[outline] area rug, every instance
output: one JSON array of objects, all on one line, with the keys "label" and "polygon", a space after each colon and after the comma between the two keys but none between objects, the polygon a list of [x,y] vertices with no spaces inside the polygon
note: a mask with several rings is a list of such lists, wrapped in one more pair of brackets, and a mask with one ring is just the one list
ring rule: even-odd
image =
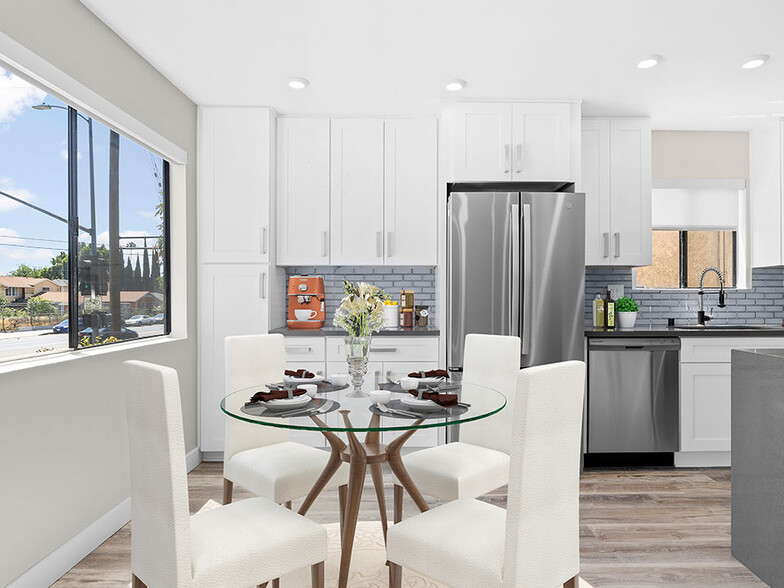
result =
[{"label": "area rug", "polygon": [[[388,569],[386,565],[386,554],[380,522],[358,522],[353,549],[350,574],[348,584],[350,588],[388,588]],[[336,586],[339,572],[340,554],[339,524],[335,523],[325,525],[328,537],[328,555],[326,563],[326,586]],[[450,588],[413,572],[404,569],[402,586],[409,588]],[[307,568],[281,578],[281,588],[311,588],[310,569]],[[217,502],[210,500],[199,510],[206,510],[220,506]],[[590,584],[581,579],[579,588],[591,588]]]}]

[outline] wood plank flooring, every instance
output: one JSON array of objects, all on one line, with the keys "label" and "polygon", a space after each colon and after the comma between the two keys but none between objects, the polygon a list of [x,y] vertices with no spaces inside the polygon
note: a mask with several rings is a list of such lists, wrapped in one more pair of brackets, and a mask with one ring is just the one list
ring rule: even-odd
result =
[{"label": "wood plank flooring", "polygon": [[[581,484],[581,575],[596,588],[642,588],[674,585],[691,588],[714,586],[766,586],[730,556],[730,471],[726,469],[683,470],[654,469],[650,470],[595,470],[582,475]],[[130,579],[130,525],[126,525],[56,583],[57,587],[86,586],[127,587]],[[203,463],[189,474],[190,508],[195,513],[210,499],[220,503],[222,499],[222,463]],[[322,494],[308,515],[320,523],[336,522],[338,509],[337,491]],[[362,503],[359,520],[379,520],[373,489],[367,486]],[[501,489],[483,499],[503,507],[506,502],[506,489]],[[413,502],[406,496],[405,511],[406,517],[416,512]],[[235,489],[235,500],[251,496],[240,489]],[[388,504],[391,508],[391,484],[387,484]]]}]

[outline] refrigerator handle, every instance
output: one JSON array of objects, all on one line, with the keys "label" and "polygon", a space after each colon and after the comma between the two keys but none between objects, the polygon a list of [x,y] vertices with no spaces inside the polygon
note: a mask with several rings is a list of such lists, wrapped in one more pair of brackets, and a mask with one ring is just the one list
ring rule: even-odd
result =
[{"label": "refrigerator handle", "polygon": [[521,352],[523,356],[528,355],[530,350],[531,328],[531,307],[532,303],[531,296],[532,266],[531,253],[532,238],[531,231],[531,204],[522,204],[523,212],[522,216],[523,226],[523,238],[524,242],[523,249],[523,304]]},{"label": "refrigerator handle", "polygon": [[509,323],[509,334],[513,336],[520,336],[520,309],[521,305],[520,292],[520,208],[518,204],[512,204],[510,208],[511,238],[511,253],[510,257],[511,267],[511,289]]}]

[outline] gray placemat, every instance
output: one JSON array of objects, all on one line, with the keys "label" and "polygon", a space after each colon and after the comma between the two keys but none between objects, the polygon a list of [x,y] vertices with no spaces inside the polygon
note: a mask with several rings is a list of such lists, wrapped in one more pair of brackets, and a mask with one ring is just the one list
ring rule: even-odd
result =
[{"label": "gray placemat", "polygon": [[[319,382],[314,383],[318,388],[317,393],[328,393],[343,390],[348,388],[351,386],[348,383],[342,386],[336,386],[330,383],[323,381]],[[287,389],[295,389],[306,383],[296,384],[289,384],[282,382],[278,382],[273,384],[276,386],[283,387]]]},{"label": "gray placemat", "polygon": [[372,413],[383,416],[408,420],[416,420],[420,418],[428,420],[433,419],[438,419],[453,418],[461,415],[467,412],[468,408],[464,406],[460,406],[442,407],[438,410],[428,411],[418,411],[412,409],[410,405],[404,404],[398,399],[394,399],[385,405],[391,409],[401,410],[418,414],[420,416],[414,417],[409,417],[404,415],[384,413],[374,404],[369,407]]},{"label": "gray placemat", "polygon": [[[266,406],[264,402],[247,403],[241,408],[242,412],[252,416],[270,418],[270,417],[285,418],[285,411],[271,410]],[[297,408],[297,410],[305,410],[319,407],[330,399],[318,398],[313,399],[307,404]],[[326,414],[334,411],[340,409],[340,403],[332,400],[333,404],[329,409],[319,414]],[[292,408],[292,412],[296,409]]]},{"label": "gray placemat", "polygon": [[[434,385],[419,384],[418,390],[426,390],[428,385],[429,386],[439,392],[450,393],[457,393],[461,388],[460,384],[454,383],[442,383],[444,384]],[[408,393],[407,391],[402,389],[399,384],[388,381],[379,385],[379,388],[385,390],[398,393]]]}]

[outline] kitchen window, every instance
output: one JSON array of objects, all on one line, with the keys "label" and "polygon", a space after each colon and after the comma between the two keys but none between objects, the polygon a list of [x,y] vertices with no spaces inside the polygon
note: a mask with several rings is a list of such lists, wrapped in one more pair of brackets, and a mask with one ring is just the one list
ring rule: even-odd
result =
[{"label": "kitchen window", "polygon": [[[725,180],[719,181],[702,180],[687,182],[660,182],[658,187],[655,182],[652,197],[653,236],[652,241],[652,265],[634,268],[634,288],[661,289],[699,289],[702,271],[709,267],[716,267],[723,273],[726,288],[743,288],[748,282],[748,249],[746,245],[747,225],[745,181]],[[705,276],[704,287],[719,288],[719,277],[712,272]]]},{"label": "kitchen window", "polygon": [[[0,360],[123,342],[170,333],[169,258],[169,163],[137,143],[12,74],[0,69],[0,300]],[[141,314],[133,326],[126,324],[126,319]]]}]

